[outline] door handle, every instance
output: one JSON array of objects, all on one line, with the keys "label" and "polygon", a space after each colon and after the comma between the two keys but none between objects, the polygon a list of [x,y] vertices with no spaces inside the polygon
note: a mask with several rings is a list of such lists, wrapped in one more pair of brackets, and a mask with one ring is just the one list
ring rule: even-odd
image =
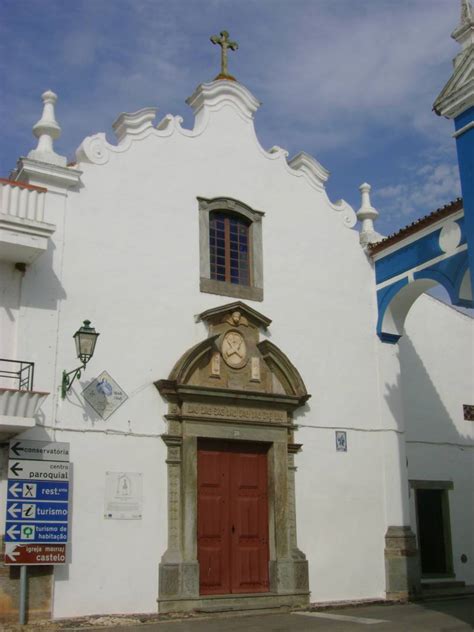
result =
[{"label": "door handle", "polygon": [[236,533],[235,532],[235,527],[233,524],[231,530],[232,534]]}]

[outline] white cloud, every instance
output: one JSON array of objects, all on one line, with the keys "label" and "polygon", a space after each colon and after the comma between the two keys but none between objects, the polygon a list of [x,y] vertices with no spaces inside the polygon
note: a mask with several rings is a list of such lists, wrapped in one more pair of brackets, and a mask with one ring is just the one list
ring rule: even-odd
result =
[{"label": "white cloud", "polygon": [[402,225],[416,216],[428,214],[459,196],[460,192],[459,174],[457,165],[448,163],[432,163],[421,166],[408,175],[404,181],[373,191],[373,199],[380,213],[380,219],[386,222],[395,220],[402,221]]}]

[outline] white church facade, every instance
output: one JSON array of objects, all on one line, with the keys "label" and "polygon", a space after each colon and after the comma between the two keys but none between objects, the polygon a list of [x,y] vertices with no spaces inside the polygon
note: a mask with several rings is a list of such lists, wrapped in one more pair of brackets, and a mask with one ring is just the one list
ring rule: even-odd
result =
[{"label": "white church facade", "polygon": [[[260,146],[254,127],[259,101],[228,73],[225,64],[216,80],[199,85],[187,102],[195,114],[192,129],[183,128],[181,117],[168,115],[157,122],[154,107],[119,116],[113,124],[117,142],[109,143],[102,133],[83,139],[72,165],[53,151],[60,129],[55,113],[56,94],[43,93],[44,113],[34,129],[39,144],[0,185],[1,370],[0,417],[1,458],[0,507],[4,514],[8,495],[8,442],[16,439],[68,443],[71,462],[69,532],[65,564],[28,568],[30,617],[58,617],[105,613],[172,612],[226,608],[304,607],[312,603],[417,597],[429,581],[474,584],[473,319],[424,293],[442,276],[417,276],[423,266],[397,268],[405,250],[418,239],[435,240],[438,250],[423,269],[448,261],[459,305],[473,304],[467,255],[471,240],[467,196],[385,241],[375,232],[369,185],[363,184],[361,209],[356,213],[345,201],[331,202],[324,187],[330,173],[313,157],[303,152],[290,159],[284,148]],[[17,617],[19,580],[17,568],[5,565],[0,572],[0,621]],[[76,376],[73,335],[86,317],[85,333],[101,333],[85,368]],[[473,32],[474,22],[470,12],[462,18]],[[463,48],[474,62],[473,44]],[[472,89],[465,112],[474,106]]]}]

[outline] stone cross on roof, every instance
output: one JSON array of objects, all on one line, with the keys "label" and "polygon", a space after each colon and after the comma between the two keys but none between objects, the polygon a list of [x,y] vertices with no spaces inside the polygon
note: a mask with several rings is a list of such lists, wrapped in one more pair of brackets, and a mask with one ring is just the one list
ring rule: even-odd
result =
[{"label": "stone cross on roof", "polygon": [[228,49],[234,51],[238,49],[238,42],[229,41],[229,33],[225,30],[220,33],[220,37],[216,36],[211,36],[210,40],[213,44],[217,44],[221,46],[221,72],[217,75],[215,79],[221,79],[236,80],[233,76],[229,74],[228,69]]}]

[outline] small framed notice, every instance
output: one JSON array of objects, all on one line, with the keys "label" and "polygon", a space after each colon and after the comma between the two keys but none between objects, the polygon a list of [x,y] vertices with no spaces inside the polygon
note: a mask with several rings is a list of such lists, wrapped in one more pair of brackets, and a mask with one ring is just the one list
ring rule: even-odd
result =
[{"label": "small framed notice", "polygon": [[140,520],[142,517],[142,507],[143,503],[142,498],[142,473],[118,472],[106,472],[105,479],[105,494],[104,519],[127,520]]}]

